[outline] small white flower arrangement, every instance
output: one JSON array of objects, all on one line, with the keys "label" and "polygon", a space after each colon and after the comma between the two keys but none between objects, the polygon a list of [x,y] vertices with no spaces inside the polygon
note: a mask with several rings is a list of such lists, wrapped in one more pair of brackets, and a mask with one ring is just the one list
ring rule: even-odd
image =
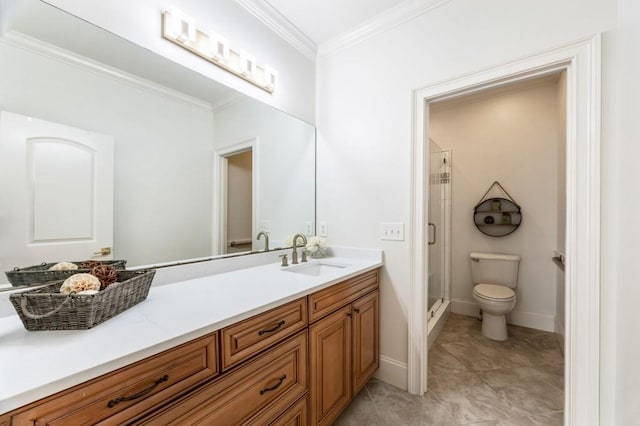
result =
[{"label": "small white flower arrangement", "polygon": [[308,237],[308,241],[306,247],[306,252],[312,257],[323,257],[326,255],[327,245],[326,241],[322,238],[317,236]]}]

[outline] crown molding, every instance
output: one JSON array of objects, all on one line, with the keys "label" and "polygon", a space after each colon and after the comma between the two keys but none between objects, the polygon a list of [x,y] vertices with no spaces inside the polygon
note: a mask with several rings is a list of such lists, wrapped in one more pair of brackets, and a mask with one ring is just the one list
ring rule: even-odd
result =
[{"label": "crown molding", "polygon": [[209,102],[190,96],[178,91],[107,65],[90,59],[59,47],[16,31],[8,31],[0,37],[0,42],[43,56],[80,69],[100,75],[130,86],[152,93],[190,104],[197,107],[212,110],[212,106]]},{"label": "crown molding", "polygon": [[321,44],[318,48],[318,58],[332,55],[340,51],[353,46],[391,29],[403,23],[418,17],[453,0],[407,0],[365,21],[348,32],[336,37],[332,38]]},{"label": "crown molding", "polygon": [[265,0],[234,0],[270,29],[290,44],[297,50],[309,59],[315,61],[317,54],[317,45],[279,12]]}]

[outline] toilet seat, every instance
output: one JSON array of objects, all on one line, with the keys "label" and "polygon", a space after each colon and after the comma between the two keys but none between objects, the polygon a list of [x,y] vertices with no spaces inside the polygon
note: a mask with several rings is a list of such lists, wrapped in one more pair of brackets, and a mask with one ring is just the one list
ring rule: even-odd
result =
[{"label": "toilet seat", "polygon": [[511,288],[503,286],[492,284],[480,283],[475,286],[473,292],[477,297],[488,300],[493,301],[511,301],[516,297],[515,292]]}]

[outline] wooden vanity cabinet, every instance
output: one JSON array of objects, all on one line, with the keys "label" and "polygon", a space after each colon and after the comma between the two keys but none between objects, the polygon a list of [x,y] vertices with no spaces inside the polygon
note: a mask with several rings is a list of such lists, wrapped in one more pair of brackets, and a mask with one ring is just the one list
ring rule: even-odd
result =
[{"label": "wooden vanity cabinet", "polygon": [[140,424],[152,424],[171,425],[186,424],[234,425],[243,424],[265,425],[273,422],[298,400],[307,394],[307,330],[293,337],[209,384],[174,402],[154,415],[143,420]]},{"label": "wooden vanity cabinet", "polygon": [[378,368],[378,271],[374,270],[349,279],[133,364],[33,403],[0,417],[0,426],[45,424],[49,425],[188,424],[230,425],[235,424],[294,426],[331,424]]},{"label": "wooden vanity cabinet", "polygon": [[311,425],[330,425],[346,407],[378,368],[379,364],[378,281],[377,271],[372,271],[316,293],[309,296],[310,315],[314,307],[321,306],[316,312],[327,312],[326,306],[341,306],[310,325],[309,329],[310,341],[310,397],[311,401],[310,420]]},{"label": "wooden vanity cabinet", "polygon": [[308,426],[308,413],[309,397],[307,395],[292,406],[272,423],[269,425],[274,426]]},{"label": "wooden vanity cabinet", "polygon": [[218,332],[210,334],[77,386],[17,410],[12,415],[12,425],[72,425],[91,424],[112,425],[121,424],[142,416],[183,393],[218,375]]}]

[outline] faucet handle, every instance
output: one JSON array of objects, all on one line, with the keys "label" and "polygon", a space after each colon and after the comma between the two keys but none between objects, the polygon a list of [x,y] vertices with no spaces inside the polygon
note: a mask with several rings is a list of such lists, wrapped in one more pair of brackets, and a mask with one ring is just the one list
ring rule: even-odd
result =
[{"label": "faucet handle", "polygon": [[287,254],[283,254],[278,256],[283,259],[282,260],[281,266],[285,267],[288,266],[288,261]]},{"label": "faucet handle", "polygon": [[303,249],[302,251],[301,258],[301,262],[307,262],[307,255],[306,250]]}]

